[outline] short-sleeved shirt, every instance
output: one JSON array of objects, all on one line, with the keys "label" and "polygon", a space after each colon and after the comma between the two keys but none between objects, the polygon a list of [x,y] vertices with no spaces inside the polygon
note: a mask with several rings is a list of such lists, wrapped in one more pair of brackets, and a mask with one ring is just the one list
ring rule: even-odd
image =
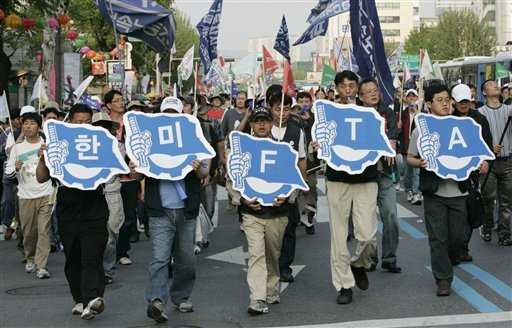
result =
[{"label": "short-sleeved shirt", "polygon": [[221,125],[222,131],[224,136],[227,138],[230,132],[237,129],[240,124],[242,121],[246,113],[240,112],[235,108],[229,108],[224,114]]},{"label": "short-sleeved shirt", "polygon": [[[434,194],[440,197],[445,197],[447,198],[463,196],[467,195],[467,193],[462,193],[459,188],[457,181],[450,179],[443,179],[439,184],[437,191]],[[411,139],[409,144],[408,153],[413,156],[419,156],[419,150],[418,152],[417,142],[419,135],[418,129],[415,129],[412,133]]]}]

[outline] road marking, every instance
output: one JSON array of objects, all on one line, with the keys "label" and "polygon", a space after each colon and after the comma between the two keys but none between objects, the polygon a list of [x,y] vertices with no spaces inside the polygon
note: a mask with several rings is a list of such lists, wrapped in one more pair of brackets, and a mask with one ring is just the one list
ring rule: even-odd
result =
[{"label": "road marking", "polygon": [[245,266],[247,265],[246,261],[248,258],[248,253],[243,250],[243,246],[239,246],[213,255],[206,257],[206,259],[208,259],[220,261]]},{"label": "road marking", "polygon": [[423,232],[407,222],[403,219],[399,218],[398,221],[400,228],[414,239],[426,239],[427,237]]},{"label": "road marking", "polygon": [[[452,290],[456,292],[460,296],[473,306],[474,308],[480,312],[485,313],[499,312],[503,310],[491,302],[481,295],[474,289],[460,279],[454,275],[452,285]],[[431,272],[431,266],[425,267]]]},{"label": "road marking", "polygon": [[339,323],[306,325],[296,326],[290,326],[272,327],[275,328],[393,328],[416,327],[450,326],[455,325],[462,326],[474,324],[479,324],[503,322],[512,322],[512,312],[499,312],[495,313],[464,314],[458,315],[436,316],[406,318],[392,319],[372,320],[356,321]]},{"label": "road marking", "polygon": [[418,216],[417,214],[408,209],[397,202],[397,216],[400,218],[417,218]]},{"label": "road marking", "polygon": [[512,288],[491,274],[481,269],[477,266],[473,264],[462,264],[458,266],[460,268],[479,280],[484,284],[501,296],[507,300],[507,301],[512,302]]}]

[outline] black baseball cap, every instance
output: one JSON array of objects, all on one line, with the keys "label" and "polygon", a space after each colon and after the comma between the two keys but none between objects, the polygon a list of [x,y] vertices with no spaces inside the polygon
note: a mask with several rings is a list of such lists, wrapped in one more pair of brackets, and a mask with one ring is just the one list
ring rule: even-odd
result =
[{"label": "black baseball cap", "polygon": [[273,121],[272,116],[268,110],[262,107],[258,107],[252,111],[251,117],[251,121],[255,121],[259,119],[265,119],[269,121]]}]

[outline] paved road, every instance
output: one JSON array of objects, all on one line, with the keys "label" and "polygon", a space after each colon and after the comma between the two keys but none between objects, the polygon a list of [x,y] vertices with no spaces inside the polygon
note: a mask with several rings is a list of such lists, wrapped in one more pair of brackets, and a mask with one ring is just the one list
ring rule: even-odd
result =
[{"label": "paved road", "polygon": [[[355,289],[353,304],[343,306],[335,304],[336,293],[331,283],[329,260],[329,230],[325,196],[321,184],[320,210],[316,236],[306,235],[302,227],[297,228],[297,254],[295,264],[296,281],[289,286],[283,286],[282,303],[271,307],[271,313],[256,318],[247,316],[248,290],[245,279],[246,246],[234,212],[227,209],[225,193],[220,192],[218,226],[211,235],[212,245],[200,254],[198,260],[198,279],[193,295],[195,313],[183,314],[169,309],[169,327],[282,327],[286,326],[321,327],[512,327],[512,248],[497,247],[496,243],[485,244],[475,235],[470,245],[475,263],[460,265],[455,271],[454,294],[446,298],[436,298],[433,279],[429,269],[429,252],[422,215],[422,206],[411,206],[404,201],[404,193],[400,192],[399,210],[401,233],[398,257],[404,272],[398,275],[376,271],[369,274],[371,288],[364,292]],[[144,290],[147,280],[147,266],[150,249],[146,239],[133,245],[132,258],[136,261],[133,265],[119,268],[115,283],[108,287],[105,295],[106,311],[92,322],[85,322],[69,313],[73,305],[65,281],[62,254],[51,254],[49,269],[53,275],[50,280],[38,280],[24,272],[20,254],[16,249],[15,242],[0,241],[0,327],[154,327],[154,322],[145,316]]]}]

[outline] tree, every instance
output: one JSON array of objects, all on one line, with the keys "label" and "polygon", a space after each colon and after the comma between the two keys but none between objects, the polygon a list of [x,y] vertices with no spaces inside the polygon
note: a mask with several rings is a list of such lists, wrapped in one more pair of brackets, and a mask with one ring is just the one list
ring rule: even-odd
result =
[{"label": "tree", "polygon": [[428,50],[430,57],[434,60],[448,60],[459,57],[468,56],[487,56],[492,54],[492,51],[496,44],[496,34],[493,28],[487,24],[480,21],[476,14],[470,10],[448,10],[440,17],[437,25],[432,27],[421,26],[419,30],[412,30],[406,40],[404,48],[406,53],[419,53],[419,48],[424,48]]}]

